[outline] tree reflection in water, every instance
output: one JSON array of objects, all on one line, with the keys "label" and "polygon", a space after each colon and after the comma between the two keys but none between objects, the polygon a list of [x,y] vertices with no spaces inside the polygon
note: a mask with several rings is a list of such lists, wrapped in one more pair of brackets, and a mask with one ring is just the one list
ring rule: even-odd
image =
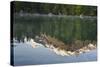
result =
[{"label": "tree reflection in water", "polygon": [[51,49],[54,52],[59,55],[66,56],[64,55],[68,56],[77,54],[77,55],[81,53],[87,52],[93,49],[95,49],[97,44],[96,45],[97,39],[97,19],[93,17],[94,18],[90,17],[85,17],[81,19],[80,17],[70,16],[59,17],[55,16],[54,17],[44,16],[27,16],[29,17],[25,16],[25,17],[16,16],[14,17],[13,32],[13,36],[15,40],[15,42],[19,42],[19,43],[21,42],[29,44],[34,48],[38,47],[37,46],[37,43],[39,43],[46,47]]}]

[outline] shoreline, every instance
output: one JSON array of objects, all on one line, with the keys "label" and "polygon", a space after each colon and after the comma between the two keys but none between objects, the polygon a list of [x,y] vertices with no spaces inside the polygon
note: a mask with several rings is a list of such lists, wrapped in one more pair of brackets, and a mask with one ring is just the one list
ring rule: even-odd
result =
[{"label": "shoreline", "polygon": [[14,16],[25,17],[29,16],[30,17],[36,16],[37,17],[48,17],[46,16],[51,17],[71,17],[82,18],[80,19],[85,18],[97,18],[97,16],[90,16],[86,15],[88,16],[84,15],[66,15],[60,14],[56,15],[51,13],[45,14],[33,13],[14,13]]}]

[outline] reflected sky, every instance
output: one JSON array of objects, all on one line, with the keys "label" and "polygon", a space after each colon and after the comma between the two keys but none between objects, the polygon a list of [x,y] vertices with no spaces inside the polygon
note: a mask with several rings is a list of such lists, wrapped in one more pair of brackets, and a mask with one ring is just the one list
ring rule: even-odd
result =
[{"label": "reflected sky", "polygon": [[18,46],[14,47],[14,65],[28,65],[32,64],[30,65],[42,64],[46,64],[61,63],[66,63],[67,62],[68,63],[73,62],[77,62],[92,61],[96,61],[97,59],[97,50],[95,49],[88,52],[79,54],[79,55],[66,56],[59,54],[61,53],[60,51],[58,55],[55,51],[49,48],[47,48],[40,44],[36,44],[38,45],[34,48],[29,44],[25,43],[15,43],[13,44]]}]

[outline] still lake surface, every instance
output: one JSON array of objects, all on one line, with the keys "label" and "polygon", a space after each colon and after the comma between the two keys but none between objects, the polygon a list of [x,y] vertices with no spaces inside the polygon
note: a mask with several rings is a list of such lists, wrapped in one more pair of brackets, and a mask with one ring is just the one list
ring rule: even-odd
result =
[{"label": "still lake surface", "polygon": [[70,16],[59,17],[53,16],[55,17],[47,16],[28,16],[30,17],[24,16],[16,16],[14,17],[13,30],[13,36],[12,40],[14,38],[19,42],[13,42],[13,45],[17,45],[12,47],[14,51],[14,64],[15,66],[20,65],[32,65],[43,64],[47,64],[64,63],[78,62],[91,61],[96,61],[97,59],[97,49],[93,50],[92,50],[89,52],[80,54],[76,56],[77,55],[71,56],[64,56],[58,55],[55,53],[49,48],[44,47],[42,44],[38,44],[37,42],[38,46],[35,48],[34,48],[29,44],[25,43],[24,40],[25,37],[34,39],[34,38],[42,33],[44,33],[51,36],[56,38],[64,42],[65,43],[69,43],[75,39],[78,40],[84,40],[97,41],[97,21],[96,17],[85,17],[81,18],[78,16],[74,17]]},{"label": "still lake surface", "polygon": [[95,61],[97,60],[97,50],[96,49],[89,52],[85,53],[75,56],[76,55],[72,56],[64,56],[58,55],[52,51],[48,48],[46,48],[40,44],[35,48],[31,48],[33,47],[29,44],[23,43],[15,43],[13,44],[17,46],[14,47],[14,64],[15,66],[24,65],[33,65],[48,64],[52,64],[61,63],[65,63],[80,62]]}]

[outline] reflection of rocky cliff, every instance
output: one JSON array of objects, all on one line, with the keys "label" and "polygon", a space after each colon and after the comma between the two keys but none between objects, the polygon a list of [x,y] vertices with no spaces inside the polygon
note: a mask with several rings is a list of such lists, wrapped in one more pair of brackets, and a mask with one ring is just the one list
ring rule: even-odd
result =
[{"label": "reflection of rocky cliff", "polygon": [[96,42],[95,41],[91,42],[89,40],[83,41],[77,40],[70,44],[66,44],[59,40],[55,38],[48,35],[48,36],[45,34],[41,34],[41,36],[40,37],[36,37],[36,40],[37,38],[38,42],[41,42],[45,47],[49,48],[57,54],[60,55],[65,56],[66,55],[68,56],[73,55],[77,55],[75,54],[79,55],[78,54],[87,52],[91,50],[96,49]]},{"label": "reflection of rocky cliff", "polygon": [[[81,41],[81,40],[73,40],[71,43],[65,43],[60,40],[57,39],[57,38],[54,37],[51,37],[52,36],[46,35],[46,34],[41,34],[40,38],[43,43],[45,43],[45,44],[53,45],[54,47],[60,47],[60,49],[66,49],[66,50],[74,51],[76,50],[83,47],[86,46],[91,43],[94,44],[96,46],[96,41],[90,41],[90,40]],[[67,49],[66,48],[67,48]]]},{"label": "reflection of rocky cliff", "polygon": [[[89,40],[83,41],[78,40],[71,42],[73,43],[67,44],[66,44],[54,37],[48,36],[50,35],[42,34],[40,36],[36,36],[33,40],[33,38],[29,38],[25,37],[24,40],[24,42],[21,42],[31,46],[32,48],[36,48],[40,46],[43,46],[50,49],[52,51],[58,55],[65,56],[79,55],[79,54],[91,51],[91,50],[96,49],[96,45],[97,46],[95,41],[93,42],[87,41]],[[18,43],[20,42],[16,42],[18,41],[14,39],[14,43]]]}]

